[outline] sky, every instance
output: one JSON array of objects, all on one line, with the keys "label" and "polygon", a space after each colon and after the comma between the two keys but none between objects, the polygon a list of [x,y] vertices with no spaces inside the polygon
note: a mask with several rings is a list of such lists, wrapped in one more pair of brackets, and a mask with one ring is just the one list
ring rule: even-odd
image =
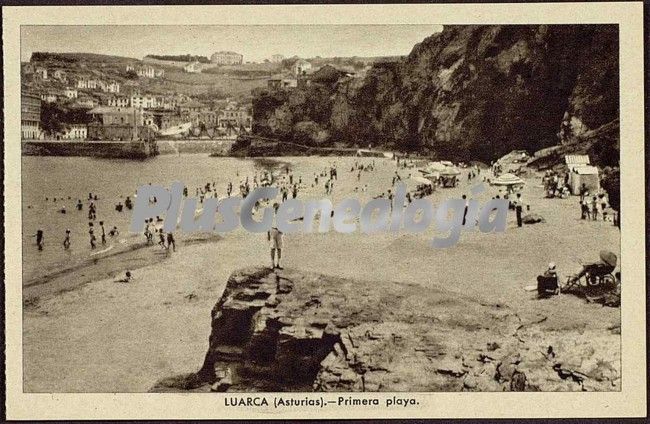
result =
[{"label": "sky", "polygon": [[209,56],[216,51],[227,50],[235,51],[244,55],[244,61],[260,62],[274,54],[281,54],[288,58],[295,55],[305,58],[342,56],[340,57],[358,56],[362,57],[407,55],[416,43],[443,29],[437,25],[302,25],[190,26],[127,26],[107,25],[100,26],[21,26],[21,61],[28,61],[33,52],[77,52],[107,54],[141,59],[148,54],[163,54],[170,55],[187,54]]}]

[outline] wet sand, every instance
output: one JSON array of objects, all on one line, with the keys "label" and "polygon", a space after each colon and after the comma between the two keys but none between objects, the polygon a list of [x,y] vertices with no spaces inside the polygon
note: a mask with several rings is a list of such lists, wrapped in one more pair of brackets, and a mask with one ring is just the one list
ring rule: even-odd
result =
[{"label": "wet sand", "polygon": [[[37,303],[24,311],[24,354],[25,392],[146,392],[160,377],[195,371],[201,366],[210,330],[210,311],[220,296],[228,276],[235,269],[251,266],[268,266],[270,259],[265,235],[248,233],[239,229],[214,242],[180,245],[176,253],[136,269],[132,283],[116,283],[110,273],[122,274],[111,265],[83,280],[81,269],[60,277],[73,290],[42,293]],[[385,281],[416,283],[423,288],[437,287],[478,299],[481,303],[506,305],[525,315],[545,317],[545,328],[567,331],[603,330],[620,325],[620,309],[588,304],[570,294],[540,301],[522,288],[535,282],[535,278],[551,260],[557,264],[561,278],[580,269],[579,261],[595,261],[601,248],[620,252],[619,230],[609,222],[580,221],[577,196],[566,199],[544,199],[540,177],[527,178],[524,197],[534,212],[543,216],[547,222],[516,228],[514,212],[508,215],[508,228],[502,234],[483,234],[477,231],[463,232],[458,245],[447,249],[433,249],[429,243],[438,230],[431,228],[420,234],[343,234],[335,233],[286,235],[282,266],[343,277],[377,281],[377,291]],[[394,161],[378,160],[375,172],[362,174],[361,184],[349,170],[356,158],[280,158],[291,163],[295,176],[302,175],[306,186],[299,198],[324,198],[323,179],[319,177],[319,186],[312,188],[313,176],[336,159],[339,175],[331,199],[334,204],[355,194],[364,202],[389,188],[395,169]],[[431,197],[434,204],[451,197],[458,198],[471,187],[463,173],[459,187],[439,190]],[[125,255],[149,255],[147,261],[156,256],[156,246]],[[354,186],[369,184],[368,193],[354,193]],[[485,195],[488,199],[496,193],[490,187]],[[404,178],[412,171],[399,171]],[[114,263],[129,259],[124,256]]]}]

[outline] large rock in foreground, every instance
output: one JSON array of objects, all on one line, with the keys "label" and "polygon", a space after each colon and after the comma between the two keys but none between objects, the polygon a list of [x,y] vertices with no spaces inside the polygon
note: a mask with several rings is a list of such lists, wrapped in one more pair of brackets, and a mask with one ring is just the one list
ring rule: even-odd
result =
[{"label": "large rock in foreground", "polygon": [[615,390],[619,387],[619,336],[613,332],[558,333],[541,327],[545,317],[523,318],[501,305],[486,305],[460,295],[418,285],[352,280],[295,271],[256,268],[238,271],[231,275],[224,292],[212,311],[212,329],[208,351],[201,369],[195,374],[168,378],[159,382],[151,391],[227,391],[301,391],[310,390],[333,391],[392,391]]}]

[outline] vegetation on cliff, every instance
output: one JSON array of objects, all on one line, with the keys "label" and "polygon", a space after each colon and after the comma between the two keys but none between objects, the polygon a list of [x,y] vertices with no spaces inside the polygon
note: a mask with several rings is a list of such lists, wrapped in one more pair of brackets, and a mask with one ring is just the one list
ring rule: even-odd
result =
[{"label": "vegetation on cliff", "polygon": [[[262,92],[254,101],[254,130],[261,135],[304,140],[319,144],[342,142],[351,145],[379,145],[409,151],[429,152],[446,158],[492,160],[514,149],[524,149],[532,152],[559,143],[558,133],[563,120],[569,121],[571,137],[576,137],[616,120],[619,112],[618,87],[618,31],[616,26],[602,25],[540,26],[448,26],[415,46],[409,56],[400,61],[375,63],[364,77],[343,79],[333,86],[318,85],[290,92]],[[302,128],[311,127],[311,137],[305,138]]]}]

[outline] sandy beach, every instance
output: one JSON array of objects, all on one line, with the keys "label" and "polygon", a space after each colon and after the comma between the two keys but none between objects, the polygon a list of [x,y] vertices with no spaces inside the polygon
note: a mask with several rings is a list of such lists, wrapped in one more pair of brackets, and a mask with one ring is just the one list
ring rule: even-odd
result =
[{"label": "sandy beach", "polygon": [[[210,311],[220,296],[229,275],[236,269],[252,266],[269,266],[270,260],[266,236],[238,229],[221,237],[202,238],[199,242],[183,239],[174,253],[163,255],[157,245],[122,253],[122,260],[134,257],[131,283],[115,282],[125,269],[116,268],[115,262],[101,256],[92,264],[55,277],[43,284],[24,288],[23,299],[32,299],[24,310],[24,386],[26,392],[147,392],[160,377],[196,371],[201,365],[210,333]],[[546,317],[544,327],[574,335],[586,331],[606,332],[620,325],[620,309],[602,307],[568,294],[541,301],[522,288],[535,283],[536,276],[544,271],[549,262],[556,262],[561,280],[581,269],[581,264],[596,260],[601,249],[620,253],[620,232],[611,222],[581,220],[577,196],[564,199],[545,199],[541,183],[541,174],[527,176],[523,196],[533,212],[544,217],[545,222],[517,228],[514,213],[509,211],[507,231],[498,234],[464,231],[457,245],[446,249],[434,249],[429,242],[439,232],[433,227],[422,233],[341,234],[337,232],[288,235],[284,238],[283,267],[354,279],[362,272],[365,280],[376,281],[378,291],[383,282],[402,282],[421,285],[422,289],[439,288],[474,298],[485,304],[509,306],[523,316]],[[388,190],[397,167],[394,160],[376,158],[374,171],[362,173],[360,183],[351,168],[355,161],[371,163],[373,158],[294,157],[280,159],[290,164],[294,178],[302,177],[301,199],[324,198],[323,179],[313,188],[313,176],[336,162],[338,175],[332,195],[328,196],[334,204],[344,198],[356,196],[364,202]],[[464,169],[458,187],[446,189],[440,188],[430,197],[434,205],[467,194],[476,181],[468,182]],[[416,169],[398,169],[411,190],[416,186],[407,174],[417,175]],[[496,188],[490,186],[479,199],[483,202],[498,193]],[[366,184],[368,192],[355,192],[355,188]],[[253,166],[247,165],[242,176],[251,172]]]}]

